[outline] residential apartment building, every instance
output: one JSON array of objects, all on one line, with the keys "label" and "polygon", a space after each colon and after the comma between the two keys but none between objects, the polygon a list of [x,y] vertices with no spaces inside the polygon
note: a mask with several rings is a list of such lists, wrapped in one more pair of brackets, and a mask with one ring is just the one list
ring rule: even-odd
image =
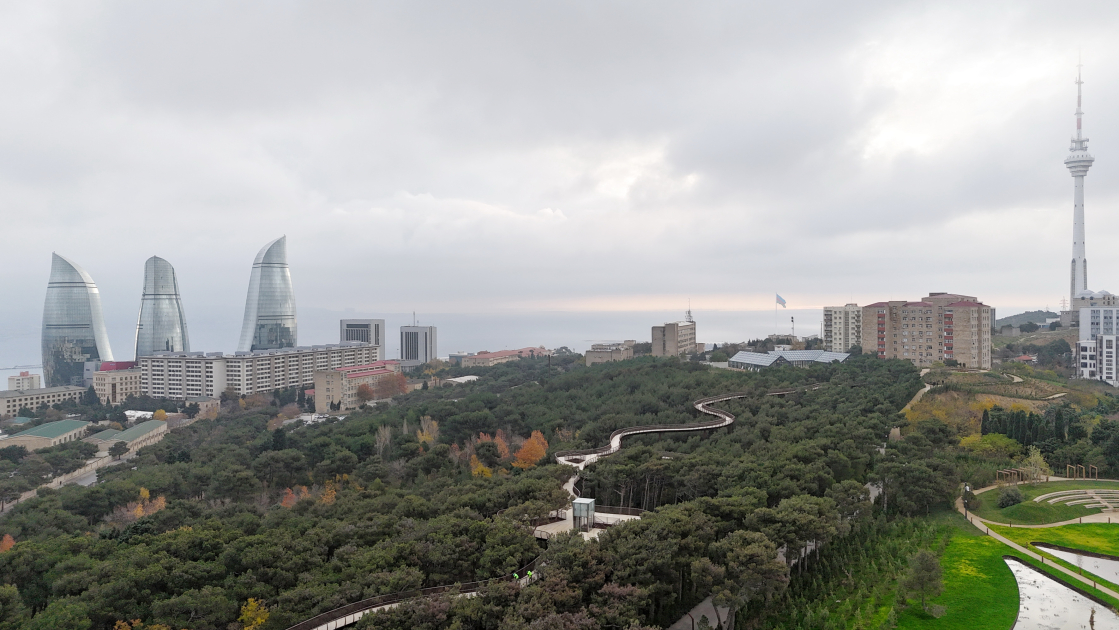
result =
[{"label": "residential apartment building", "polygon": [[12,390],[0,391],[0,414],[11,417],[17,415],[19,410],[25,407],[34,411],[45,405],[49,406],[61,403],[67,400],[79,401],[80,397],[86,392],[86,388],[75,386],[62,386],[29,390]]},{"label": "residential apartment building", "polygon": [[152,397],[182,400],[197,397],[218,397],[229,386],[240,395],[246,395],[314,384],[314,371],[369,364],[381,359],[376,345],[352,343],[241,352],[233,354],[193,352],[189,353],[161,353],[139,359],[142,392]]},{"label": "residential apartment building", "polygon": [[93,373],[93,386],[98,397],[104,405],[119,405],[130,396],[138,397],[144,394],[141,386],[142,376],[141,369],[137,367],[115,370],[104,370],[106,363],[102,363],[102,370]]},{"label": "residential apartment building", "polygon": [[590,350],[585,353],[585,362],[588,366],[601,363],[626,360],[633,358],[633,351],[636,341],[634,340],[627,340],[621,343],[599,344],[593,344]]},{"label": "residential apartment building", "polygon": [[1116,345],[1119,341],[1119,308],[1112,302],[1110,307],[1097,305],[1080,308],[1078,315],[1080,326],[1080,339],[1076,349],[1077,373],[1080,378],[1104,381],[1115,387],[1119,387],[1119,373],[1116,369]]},{"label": "residential apartment building", "polygon": [[404,368],[409,369],[429,362],[437,358],[437,331],[435,326],[401,326],[400,330],[401,352],[400,358]]},{"label": "residential apartment building", "polygon": [[462,357],[460,363],[462,367],[487,367],[522,358],[530,358],[551,356],[553,352],[541,346],[539,347],[528,347],[519,349],[498,351],[481,351],[472,355]]},{"label": "residential apartment building", "polygon": [[821,336],[824,349],[831,352],[848,352],[852,346],[862,344],[862,308],[852,302],[842,306],[824,306]]},{"label": "residential apartment building", "polygon": [[879,302],[862,308],[862,346],[864,353],[875,352],[879,358],[894,358],[908,360],[919,366],[928,366],[937,361],[956,360],[961,367],[989,369],[991,364],[991,325],[994,315],[993,308],[980,303],[976,297],[944,293],[931,293],[919,302],[899,301]]},{"label": "residential apartment building", "polygon": [[652,326],[652,356],[677,356],[694,354],[696,347],[696,326],[694,321],[669,322],[661,326]]},{"label": "residential apartment building", "polygon": [[23,371],[17,376],[8,376],[8,390],[35,390],[41,388],[41,382],[40,375],[31,373],[27,371]]},{"label": "residential apartment building", "polygon": [[379,382],[386,378],[393,377],[401,373],[401,364],[397,361],[378,361],[370,364],[336,368],[328,370],[316,370],[314,375],[316,413],[326,413],[332,410],[332,405],[340,404],[336,410],[344,411],[354,409],[363,404],[357,395],[357,390],[363,385],[369,385],[376,395]]}]

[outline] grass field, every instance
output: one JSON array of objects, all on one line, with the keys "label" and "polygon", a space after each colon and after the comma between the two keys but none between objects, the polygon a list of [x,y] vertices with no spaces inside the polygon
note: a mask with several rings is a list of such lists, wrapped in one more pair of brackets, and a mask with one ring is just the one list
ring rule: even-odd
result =
[{"label": "grass field", "polygon": [[[952,526],[952,537],[942,557],[944,592],[932,604],[946,607],[945,614],[938,619],[924,612],[916,601],[911,600],[908,607],[897,613],[897,628],[904,630],[971,630],[1009,630],[1017,617],[1019,602],[1017,584],[1003,556],[1017,557],[1066,584],[1073,584],[1072,580],[1048,563],[1043,564],[1015,551],[969,524],[960,514],[953,517],[940,515],[936,520],[943,520]],[[1077,546],[1105,553],[1119,545],[1105,525],[1074,525],[1048,529],[1016,529],[996,526],[992,528],[1012,539],[1025,547],[1029,539],[1067,546]],[[1075,583],[1079,587],[1119,609],[1119,601],[1089,586]],[[1039,537],[1043,532],[1053,532],[1050,537]],[[1119,531],[1119,525],[1112,525],[1115,529],[1110,531]]]},{"label": "grass field", "polygon": [[1034,502],[1033,498],[1051,492],[1066,490],[1100,488],[1119,489],[1119,483],[1102,481],[1060,481],[1035,484],[1023,484],[1018,487],[1026,498],[1022,503],[1004,509],[997,506],[998,489],[993,489],[978,495],[982,502],[980,508],[972,511],[979,517],[1000,523],[1041,524],[1059,522],[1099,513],[1099,508],[1088,508],[1063,504],[1051,504],[1046,501]]},{"label": "grass field", "polygon": [[996,540],[984,535],[961,518],[953,531],[953,537],[940,560],[943,568],[944,592],[931,603],[946,607],[945,615],[938,619],[924,612],[917,601],[911,601],[910,606],[897,615],[897,627],[904,630],[932,628],[941,629],[1008,630],[1016,619],[1019,605],[1017,585],[1012,573],[1002,557],[1010,549]]}]

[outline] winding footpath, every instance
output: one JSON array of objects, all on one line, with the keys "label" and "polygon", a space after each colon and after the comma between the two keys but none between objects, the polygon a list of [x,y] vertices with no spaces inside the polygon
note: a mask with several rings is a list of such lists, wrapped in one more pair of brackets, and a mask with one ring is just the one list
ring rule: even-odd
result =
[{"label": "winding footpath", "polygon": [[[355,623],[367,614],[395,607],[407,600],[449,593],[470,597],[490,584],[516,580],[521,586],[527,586],[538,577],[538,572],[529,577],[530,572],[537,572],[539,557],[515,574],[477,582],[441,586],[373,597],[328,611],[289,627],[288,630],[335,630]],[[583,469],[589,464],[620,450],[622,439],[633,435],[711,430],[727,427],[734,423],[736,416],[726,411],[709,407],[714,404],[755,395],[747,393],[734,393],[705,398],[695,401],[694,408],[701,413],[716,417],[713,420],[685,425],[647,425],[620,429],[612,433],[606,446],[594,449],[561,451],[554,454],[558,463],[573,466],[578,472],[562,485],[574,499],[578,497],[578,490],[574,487]],[[791,389],[771,392],[765,395],[782,397],[799,390]],[[811,389],[818,389],[821,385],[816,385]]]}]

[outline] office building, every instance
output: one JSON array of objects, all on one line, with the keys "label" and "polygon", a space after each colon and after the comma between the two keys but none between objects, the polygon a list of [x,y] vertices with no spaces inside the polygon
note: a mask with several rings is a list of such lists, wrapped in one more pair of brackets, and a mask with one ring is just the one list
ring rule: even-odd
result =
[{"label": "office building", "polygon": [[280,389],[313,385],[315,371],[373,363],[381,359],[375,345],[352,343],[245,352],[232,354],[196,352],[186,353],[160,353],[139,359],[142,392],[153,397],[181,400],[198,397],[218,397],[227,388],[232,388],[239,396],[270,392]]},{"label": "office building", "polygon": [[107,363],[102,363],[102,369],[94,373],[92,385],[100,401],[106,405],[117,405],[123,403],[129,396],[138,397],[143,395],[142,382],[142,370],[138,367],[131,367],[120,369],[105,370]]},{"label": "office building", "polygon": [[978,301],[974,296],[934,292],[917,302],[901,301],[879,302],[863,307],[862,320],[862,347],[864,353],[874,353],[880,358],[892,358],[908,360],[919,366],[930,366],[933,362],[955,360],[961,367],[989,369],[991,364],[991,323],[994,317],[994,310]]},{"label": "office building", "polygon": [[17,415],[21,408],[25,408],[35,411],[44,406],[48,407],[70,400],[77,402],[86,391],[86,388],[79,386],[62,386],[30,390],[14,390],[0,391],[0,414],[11,417]]},{"label": "office building", "polygon": [[401,364],[396,361],[378,361],[373,363],[325,370],[316,370],[314,374],[315,404],[317,413],[326,413],[332,410],[332,405],[337,405],[336,409],[341,411],[357,409],[362,403],[356,392],[363,385],[368,385],[372,390],[376,400],[379,396],[379,383],[385,379],[396,377],[401,374]]},{"label": "office building", "polygon": [[472,355],[462,357],[460,363],[462,367],[487,367],[523,358],[533,358],[551,356],[553,352],[541,346],[539,347],[528,347],[519,349],[498,351],[480,351]]},{"label": "office building", "polygon": [[52,257],[52,268],[46,294],[42,327],[42,356],[44,384],[48,387],[65,386],[79,386],[85,383],[85,363],[95,361],[113,361],[113,356],[104,322],[99,291],[91,276],[74,262],[54,253]]},{"label": "office building", "polygon": [[694,354],[696,345],[696,327],[693,321],[668,322],[661,326],[652,326],[652,356],[677,356]]},{"label": "office building", "polygon": [[144,282],[135,340],[135,357],[149,356],[157,352],[190,352],[187,325],[174,269],[168,261],[153,255],[145,262]]},{"label": "office building", "polygon": [[9,376],[7,390],[33,390],[41,388],[41,382],[40,375],[31,373],[27,371],[23,371],[17,376]]},{"label": "office building", "polygon": [[862,308],[852,302],[842,306],[824,306],[821,337],[823,344],[823,349],[833,352],[847,352],[854,346],[862,343]]},{"label": "office building", "polygon": [[593,344],[591,348],[584,354],[585,362],[588,366],[602,363],[626,360],[633,358],[633,349],[636,343],[636,340],[627,340],[620,343],[598,344]]},{"label": "office building", "polygon": [[425,364],[437,358],[437,331],[435,326],[401,326],[400,331],[400,358],[404,369],[410,369]]},{"label": "office building", "polygon": [[242,331],[237,350],[243,352],[297,347],[297,324],[295,299],[286,254],[286,235],[265,245],[258,253],[253,264],[247,296]]},{"label": "office building", "polygon": [[61,421],[50,422],[22,431],[0,441],[0,447],[17,446],[22,446],[28,450],[33,451],[79,440],[83,437],[91,423],[77,420],[59,420]]},{"label": "office building", "polygon": [[340,343],[355,342],[369,344],[376,346],[381,357],[385,357],[385,319],[342,319],[340,323]]}]

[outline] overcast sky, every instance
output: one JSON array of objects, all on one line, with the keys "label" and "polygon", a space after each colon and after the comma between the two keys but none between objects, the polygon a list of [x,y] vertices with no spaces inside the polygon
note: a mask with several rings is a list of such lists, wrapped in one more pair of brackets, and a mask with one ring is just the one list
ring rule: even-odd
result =
[{"label": "overcast sky", "polygon": [[[117,358],[129,358],[145,259],[157,253],[177,269],[195,350],[233,350],[238,338],[252,258],[263,244],[285,233],[301,319],[301,343],[333,342],[330,319],[350,308],[353,313],[676,312],[769,311],[777,291],[794,307],[920,297],[933,290],[974,294],[1003,312],[1057,304],[1068,291],[1073,183],[1063,163],[1074,126],[1076,55],[1083,52],[1085,129],[1097,161],[1085,183],[1090,288],[1119,291],[1119,218],[1113,210],[1119,193],[1119,6],[1114,3],[904,3],[302,2],[260,2],[29,2],[0,4],[0,223],[4,252],[0,273],[0,366],[38,362],[39,327],[52,250],[82,264],[98,282]],[[770,332],[762,328],[722,333],[732,339]],[[652,321],[633,328],[640,339]]]}]

